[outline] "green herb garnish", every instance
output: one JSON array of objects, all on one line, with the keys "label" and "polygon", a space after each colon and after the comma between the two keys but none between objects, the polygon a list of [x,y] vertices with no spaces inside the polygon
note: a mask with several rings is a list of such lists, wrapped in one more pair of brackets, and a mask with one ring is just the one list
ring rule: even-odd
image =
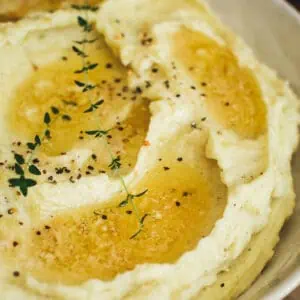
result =
[{"label": "green herb garnish", "polygon": [[[104,100],[93,101],[90,93],[96,86],[89,82],[89,73],[98,67],[98,63],[92,63],[87,61],[89,56],[86,50],[85,45],[89,43],[94,43],[97,39],[90,38],[89,35],[92,31],[93,27],[89,22],[88,14],[87,11],[96,11],[86,4],[83,6],[73,6],[74,9],[85,11],[85,17],[79,16],[78,15],[77,20],[78,25],[82,28],[85,37],[79,41],[75,41],[76,45],[73,45],[72,49],[78,56],[82,58],[82,68],[73,72],[76,74],[85,74],[85,82],[76,80],[74,82],[77,87],[81,88],[83,93],[87,93],[90,105],[83,113],[92,113],[98,109],[104,102]],[[141,233],[144,225],[144,221],[148,214],[141,217],[138,209],[134,201],[137,198],[144,196],[148,192],[146,190],[138,194],[133,194],[129,192],[123,177],[119,173],[122,164],[120,156],[114,156],[110,148],[107,135],[112,129],[107,130],[101,129],[95,129],[84,132],[89,136],[97,138],[105,138],[106,146],[111,157],[111,161],[108,166],[119,178],[126,193],[126,199],[119,204],[119,207],[123,207],[130,204],[133,208],[133,210],[138,220],[139,228],[129,239],[133,239]]]},{"label": "green herb garnish", "polygon": [[[14,158],[15,162],[14,169],[15,173],[20,176],[16,178],[10,178],[8,181],[11,187],[18,187],[23,196],[28,196],[28,189],[36,185],[37,181],[29,177],[27,177],[26,173],[37,176],[41,176],[41,172],[37,166],[32,163],[33,158],[35,153],[39,147],[41,147],[43,142],[47,139],[51,138],[50,126],[59,116],[60,110],[56,107],[52,106],[50,109],[50,112],[46,112],[44,115],[43,121],[46,127],[46,128],[42,137],[38,135],[35,136],[33,141],[26,144],[27,147],[30,151],[26,159],[22,154],[14,153]],[[51,115],[51,112],[55,116],[54,119]]]}]

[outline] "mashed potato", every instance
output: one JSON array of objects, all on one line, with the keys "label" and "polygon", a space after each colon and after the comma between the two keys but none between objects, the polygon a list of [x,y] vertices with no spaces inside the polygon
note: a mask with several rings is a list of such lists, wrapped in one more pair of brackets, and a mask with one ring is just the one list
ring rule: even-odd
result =
[{"label": "mashed potato", "polygon": [[[98,10],[66,10],[36,15],[13,24],[2,25],[0,32],[1,113],[0,120],[1,151],[0,204],[0,285],[4,299],[124,299],[233,299],[249,286],[272,256],[280,228],[293,211],[294,197],[290,161],[298,142],[299,102],[287,83],[279,80],[274,72],[259,62],[244,42],[226,29],[202,2],[181,0],[153,2],[149,0],[110,0],[103,3]],[[12,178],[27,175],[38,184],[29,188],[27,196]],[[26,168],[30,163],[42,173],[38,177],[34,168],[22,175],[14,162]],[[82,39],[92,40],[83,49],[74,42]],[[83,81],[93,86],[88,92],[82,92]],[[88,114],[95,98],[99,107]],[[85,61],[92,72],[80,71]],[[83,34],[78,23],[83,27],[94,24]],[[35,150],[30,149],[29,141],[35,141]],[[35,137],[44,135],[40,144]],[[119,163],[119,167],[112,167],[112,162]],[[89,55],[83,56],[78,49]]]}]

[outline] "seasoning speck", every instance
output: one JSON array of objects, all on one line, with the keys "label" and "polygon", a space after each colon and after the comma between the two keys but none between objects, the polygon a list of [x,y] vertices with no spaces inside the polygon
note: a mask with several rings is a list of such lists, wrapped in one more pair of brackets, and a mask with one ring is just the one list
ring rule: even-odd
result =
[{"label": "seasoning speck", "polygon": [[12,208],[8,209],[8,214],[12,215],[13,214],[17,211],[16,210],[15,208]]},{"label": "seasoning speck", "polygon": [[20,276],[20,272],[18,271],[14,271],[13,274],[14,277],[19,277]]}]

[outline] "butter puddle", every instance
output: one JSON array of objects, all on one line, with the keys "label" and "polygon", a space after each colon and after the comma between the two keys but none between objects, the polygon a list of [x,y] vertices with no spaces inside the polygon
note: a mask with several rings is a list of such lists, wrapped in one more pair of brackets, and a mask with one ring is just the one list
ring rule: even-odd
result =
[{"label": "butter puddle", "polygon": [[201,90],[201,95],[204,100],[209,111],[212,115],[224,128],[233,130],[243,138],[255,139],[266,131],[266,109],[259,86],[251,70],[240,66],[230,49],[220,45],[216,42],[201,33],[183,29],[174,35],[174,47],[175,55],[182,64],[187,74],[193,78]]},{"label": "butter puddle", "polygon": [[31,231],[30,237],[24,242],[24,246],[17,255],[22,272],[29,273],[40,280],[48,282],[58,282],[66,284],[78,284],[92,278],[97,278],[103,280],[111,280],[118,274],[134,269],[136,265],[146,263],[173,263],[185,252],[194,249],[200,239],[208,235],[218,219],[222,217],[226,202],[227,192],[225,187],[220,181],[219,170],[215,162],[207,161],[204,169],[200,170],[174,158],[162,159],[153,170],[152,169],[132,192],[137,193],[147,188],[147,194],[140,198],[136,198],[136,204],[141,214],[150,214],[146,217],[144,231],[136,238],[131,241],[130,237],[138,228],[137,220],[130,205],[117,209],[117,205],[125,198],[122,196],[111,200],[109,206],[94,205],[71,210],[65,213],[55,216]]},{"label": "butter puddle", "polygon": [[[123,67],[105,44],[101,37],[95,45],[91,45],[87,51],[90,55],[89,60],[99,65],[89,75],[89,80],[97,87],[90,94],[91,101],[96,102],[103,98],[104,102],[98,110],[89,114],[83,114],[90,105],[88,93],[82,93],[80,88],[76,87],[73,80],[85,81],[84,74],[75,74],[74,71],[82,68],[82,62],[74,53],[68,52],[57,61],[43,67],[35,66],[36,70],[17,90],[15,96],[11,101],[9,117],[7,121],[12,132],[20,140],[28,141],[32,140],[36,134],[40,135],[46,129],[43,122],[44,114],[53,106],[59,108],[62,113],[70,116],[70,120],[58,119],[51,125],[51,140],[44,143],[39,152],[41,165],[46,161],[48,157],[61,155],[75,148],[90,149],[93,153],[101,155],[101,159],[88,161],[81,171],[83,176],[87,172],[94,175],[107,170],[111,159],[103,140],[91,138],[84,131],[99,129],[107,130],[113,128],[108,137],[111,148],[114,154],[121,156],[123,166],[122,172],[127,173],[134,167],[140,148],[143,144],[147,133],[150,120],[149,103],[144,97],[135,91],[130,90],[127,83],[127,70]],[[92,164],[93,170],[87,169]],[[24,147],[24,153],[28,150]]]}]

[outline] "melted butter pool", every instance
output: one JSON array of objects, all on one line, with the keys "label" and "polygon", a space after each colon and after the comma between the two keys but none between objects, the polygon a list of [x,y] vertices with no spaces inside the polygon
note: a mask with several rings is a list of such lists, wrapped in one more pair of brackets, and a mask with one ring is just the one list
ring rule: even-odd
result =
[{"label": "melted butter pool", "polygon": [[218,43],[201,33],[183,29],[175,34],[174,41],[175,55],[184,68],[188,75],[192,77],[199,88],[203,91],[202,96],[207,106],[209,112],[224,128],[231,129],[244,138],[254,139],[266,132],[266,109],[258,82],[250,69],[240,66],[236,58],[229,48],[219,45]]},{"label": "melted butter pool", "polygon": [[[130,239],[131,235],[137,231],[138,227],[137,219],[130,205],[123,208],[116,207],[124,199],[124,195],[113,199],[105,206],[97,204],[72,210],[55,216],[32,231],[30,245],[27,251],[30,262],[26,262],[25,269],[41,280],[52,282],[61,282],[67,284],[77,284],[92,278],[97,278],[103,280],[111,280],[118,274],[134,269],[138,264],[149,263],[173,263],[184,253],[195,248],[200,239],[208,235],[218,219],[222,217],[226,202],[226,188],[221,182],[218,168],[214,162],[208,160],[206,164],[207,169],[199,170],[175,159],[170,162],[163,160],[155,169],[150,171],[132,192],[137,193],[149,189],[144,196],[135,200],[141,215],[149,214],[144,223],[144,230],[134,239]],[[165,170],[166,162],[170,169]],[[32,269],[27,266],[34,265]],[[41,234],[37,235],[38,230]]]},{"label": "melted butter pool", "polygon": [[[82,69],[82,60],[72,52],[68,52],[58,60],[45,66],[33,66],[35,70],[32,75],[19,86],[12,101],[8,120],[12,133],[22,140],[31,142],[36,134],[41,136],[46,129],[43,121],[45,112],[50,112],[53,106],[59,108],[62,114],[70,116],[71,120],[65,120],[52,114],[52,122],[50,128],[52,137],[50,141],[45,140],[39,152],[47,156],[56,156],[76,148],[88,148],[101,157],[101,161],[93,162],[93,167],[98,169],[107,171],[110,159],[102,138],[95,142],[95,138],[85,135],[85,131],[98,129],[107,130],[113,128],[109,135],[109,141],[114,155],[120,155],[123,161],[123,171],[131,169],[135,164],[138,152],[143,143],[147,132],[150,119],[149,102],[138,93],[129,89],[127,82],[127,69],[123,67],[102,40],[85,50],[89,55],[88,61],[99,64],[97,68],[89,72],[88,78],[83,74],[75,74],[74,71]],[[92,92],[84,93],[75,85],[74,80],[93,83],[96,87]],[[102,99],[104,100],[104,104],[100,106],[98,110],[88,114],[83,112],[92,104]]]}]

